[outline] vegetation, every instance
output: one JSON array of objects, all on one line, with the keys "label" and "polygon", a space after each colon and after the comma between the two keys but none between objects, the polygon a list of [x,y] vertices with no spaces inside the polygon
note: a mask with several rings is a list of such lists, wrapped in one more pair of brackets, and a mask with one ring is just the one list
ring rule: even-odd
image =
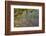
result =
[{"label": "vegetation", "polygon": [[[34,24],[35,19],[36,20],[38,21],[39,17],[39,10],[37,9],[23,9],[15,8],[14,11],[14,26],[17,27],[25,27],[34,26],[32,25],[36,24],[36,21]],[[37,23],[37,24],[38,24],[39,23]]]}]

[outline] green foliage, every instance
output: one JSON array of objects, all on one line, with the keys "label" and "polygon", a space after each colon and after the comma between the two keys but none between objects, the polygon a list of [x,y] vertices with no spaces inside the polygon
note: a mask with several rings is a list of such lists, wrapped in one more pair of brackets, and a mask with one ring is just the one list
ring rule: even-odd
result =
[{"label": "green foliage", "polygon": [[[25,18],[33,18],[31,19],[35,18],[39,18],[38,17],[37,13],[38,15],[38,10],[34,9],[21,9],[18,8],[14,9],[14,12],[15,16],[13,16],[17,19],[20,19],[24,17],[25,15]],[[30,13],[33,15],[29,15]],[[28,13],[29,11],[29,14]],[[31,13],[31,12],[32,12],[33,13]]]},{"label": "green foliage", "polygon": [[[32,21],[32,19],[38,19],[39,17],[39,10],[37,9],[23,9],[15,8],[14,11],[14,21],[18,20],[23,19],[27,19]],[[23,24],[18,23],[20,24],[15,24],[15,26],[18,25],[16,26],[20,25],[19,26],[21,25],[22,27]],[[15,23],[16,22],[14,22],[14,23]]]}]

